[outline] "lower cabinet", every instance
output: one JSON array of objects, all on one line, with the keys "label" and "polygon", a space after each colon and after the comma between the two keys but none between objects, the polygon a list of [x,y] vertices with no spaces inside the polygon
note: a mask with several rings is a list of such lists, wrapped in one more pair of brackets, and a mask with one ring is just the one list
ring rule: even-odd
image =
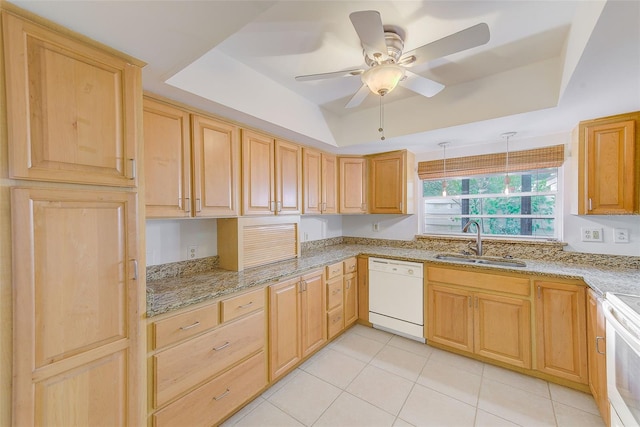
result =
[{"label": "lower cabinet", "polygon": [[358,323],[368,326],[372,326],[369,320],[369,298],[368,275],[368,256],[357,256],[357,299]]},{"label": "lower cabinet", "polygon": [[358,318],[357,261],[355,256],[344,261],[332,264],[326,267],[327,319],[327,333],[329,339],[333,338],[355,322]]},{"label": "lower cabinet", "polygon": [[536,367],[538,371],[583,384],[588,384],[586,332],[586,288],[578,283],[534,280],[536,296],[536,335],[537,343]]},{"label": "lower cabinet", "polygon": [[150,345],[152,349],[149,359],[151,378],[151,421],[154,426],[173,426],[177,425],[208,426],[217,424],[265,388],[267,384],[267,367],[265,340],[266,324],[264,305],[264,288],[233,296],[176,314],[161,316],[150,323],[149,328]]},{"label": "lower cabinet", "polygon": [[325,284],[323,270],[318,270],[302,276],[286,280],[269,287],[269,365],[270,381],[277,379],[294,367],[300,360],[320,348],[327,341]]},{"label": "lower cabinet", "polygon": [[472,272],[438,267],[427,267],[428,282],[427,295],[427,338],[429,342],[443,345],[522,368],[531,368],[531,319],[530,284],[528,278]]},{"label": "lower cabinet", "polygon": [[601,304],[595,293],[590,290],[587,293],[587,343],[589,382],[589,386],[597,406],[601,415],[604,420],[610,420],[610,409],[607,392],[606,367],[606,322]]}]

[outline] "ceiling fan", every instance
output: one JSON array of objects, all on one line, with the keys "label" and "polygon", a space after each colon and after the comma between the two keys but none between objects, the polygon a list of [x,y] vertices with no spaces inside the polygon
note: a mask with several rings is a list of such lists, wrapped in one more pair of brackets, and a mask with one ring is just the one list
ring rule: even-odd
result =
[{"label": "ceiling fan", "polygon": [[370,91],[378,95],[383,96],[392,91],[398,84],[426,97],[432,97],[445,88],[442,84],[409,71],[408,67],[485,44],[490,40],[489,26],[485,23],[481,23],[422,46],[409,52],[403,53],[404,43],[403,37],[391,27],[383,27],[379,11],[370,10],[353,12],[349,17],[361,41],[365,63],[370,67],[366,69],[351,69],[333,72],[298,76],[294,78],[298,81],[308,81],[360,75],[363,83],[360,89],[354,94],[345,107],[352,108],[361,104]]}]

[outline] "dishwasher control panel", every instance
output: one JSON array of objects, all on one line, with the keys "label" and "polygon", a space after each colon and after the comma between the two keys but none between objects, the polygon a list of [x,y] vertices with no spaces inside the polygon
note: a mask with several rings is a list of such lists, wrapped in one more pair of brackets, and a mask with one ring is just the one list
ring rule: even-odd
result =
[{"label": "dishwasher control panel", "polygon": [[372,271],[384,272],[394,274],[406,276],[411,276],[419,278],[423,278],[423,264],[419,263],[387,259],[369,257],[369,270]]}]

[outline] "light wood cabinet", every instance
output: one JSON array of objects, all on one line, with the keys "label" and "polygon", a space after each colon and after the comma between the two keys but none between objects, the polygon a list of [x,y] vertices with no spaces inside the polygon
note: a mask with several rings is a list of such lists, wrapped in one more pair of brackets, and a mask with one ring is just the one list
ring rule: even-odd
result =
[{"label": "light wood cabinet", "polygon": [[577,207],[574,207],[574,212],[583,215],[603,215],[636,214],[640,212],[640,192],[638,187],[640,180],[640,111],[580,122],[577,134],[574,130],[573,141],[573,150],[577,156],[577,173],[578,177],[577,188]]},{"label": "light wood cabinet", "polygon": [[427,336],[428,341],[522,368],[531,368],[531,317],[530,286],[529,279],[435,267],[427,267],[428,284],[427,289]]},{"label": "light wood cabinet", "polygon": [[305,147],[303,151],[303,214],[334,214],[338,212],[337,205],[337,196],[338,170],[335,156]]},{"label": "light wood cabinet", "polygon": [[24,236],[13,240],[14,353],[21,356],[14,358],[13,396],[14,404],[13,420],[16,425],[141,425],[140,408],[144,408],[144,349],[143,330],[139,320],[144,309],[144,279],[137,280],[137,194],[126,192],[69,189],[15,188],[11,191],[12,231],[14,236]]},{"label": "light wood cabinet", "polygon": [[339,175],[339,213],[344,214],[362,214],[367,213],[367,162],[366,158],[360,157],[338,157]]},{"label": "light wood cabinet", "polygon": [[193,216],[204,217],[235,216],[239,215],[238,189],[240,177],[240,153],[237,126],[209,117],[192,114],[193,178],[193,192],[191,204]]},{"label": "light wood cabinet", "polygon": [[145,169],[145,195],[146,217],[153,218],[190,216],[191,208],[190,204],[191,192],[191,142],[190,117],[188,112],[170,105],[145,98],[143,104],[143,130],[145,141],[144,165]]},{"label": "light wood cabinet", "polygon": [[265,288],[232,295],[221,300],[203,304],[195,308],[185,309],[178,313],[169,313],[150,320],[149,324],[150,412],[150,423],[155,426],[168,426],[185,423],[195,426],[208,426],[217,424],[263,390],[267,383]]},{"label": "light wood cabinet", "polygon": [[400,151],[378,154],[369,157],[369,163],[370,175],[369,179],[370,193],[370,205],[369,212],[373,214],[414,214],[415,168],[415,157],[410,151]]},{"label": "light wood cabinet", "polygon": [[357,302],[358,304],[357,291],[357,273],[352,273],[344,275],[343,279],[344,299],[343,303],[344,311],[344,327],[346,328],[355,323],[358,317],[358,309]]},{"label": "light wood cabinet", "polygon": [[602,418],[608,424],[610,417],[610,409],[607,390],[606,353],[606,321],[601,303],[594,291],[590,290],[587,293],[587,333],[589,386]]},{"label": "light wood cabinet", "polygon": [[536,332],[537,346],[536,369],[542,372],[588,385],[586,335],[586,312],[585,288],[582,284],[536,280],[534,284],[536,293]]},{"label": "light wood cabinet", "polygon": [[242,133],[243,205],[243,215],[267,215],[300,214],[302,210],[302,148],[296,144],[274,139],[267,135],[252,131],[243,129]]},{"label": "light wood cabinet", "polygon": [[137,186],[136,166],[141,108],[141,63],[24,19],[4,10],[2,16],[7,110],[7,128],[9,144],[9,174],[11,178],[128,187]]},{"label": "light wood cabinet", "polygon": [[327,280],[326,284],[327,304],[326,308],[327,314],[327,327],[328,339],[332,339],[358,320],[358,303],[357,262],[355,257],[329,265],[325,267]]},{"label": "light wood cabinet", "polygon": [[203,217],[237,216],[239,212],[238,201],[238,184],[240,176],[240,168],[238,128],[234,125],[205,116],[191,113],[185,109],[145,96],[144,103],[145,170],[145,201],[147,218]]},{"label": "light wood cabinet", "polygon": [[373,326],[369,321],[369,297],[368,274],[368,257],[364,256],[357,256],[357,295],[358,305],[357,303],[358,317],[357,322],[366,326]]},{"label": "light wood cabinet", "polygon": [[277,379],[293,368],[303,358],[314,352],[326,342],[327,336],[325,309],[326,302],[324,276],[322,269],[299,277],[289,279],[269,287],[269,357],[270,381]]}]

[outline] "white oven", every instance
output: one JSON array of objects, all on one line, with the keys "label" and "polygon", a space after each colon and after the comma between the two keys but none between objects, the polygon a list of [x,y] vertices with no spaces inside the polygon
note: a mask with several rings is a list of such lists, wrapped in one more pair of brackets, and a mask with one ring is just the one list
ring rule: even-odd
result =
[{"label": "white oven", "polygon": [[611,409],[611,427],[621,426],[630,427],[640,426],[640,297],[635,296],[607,293],[603,306],[605,313],[606,321],[607,375],[607,388]]}]

